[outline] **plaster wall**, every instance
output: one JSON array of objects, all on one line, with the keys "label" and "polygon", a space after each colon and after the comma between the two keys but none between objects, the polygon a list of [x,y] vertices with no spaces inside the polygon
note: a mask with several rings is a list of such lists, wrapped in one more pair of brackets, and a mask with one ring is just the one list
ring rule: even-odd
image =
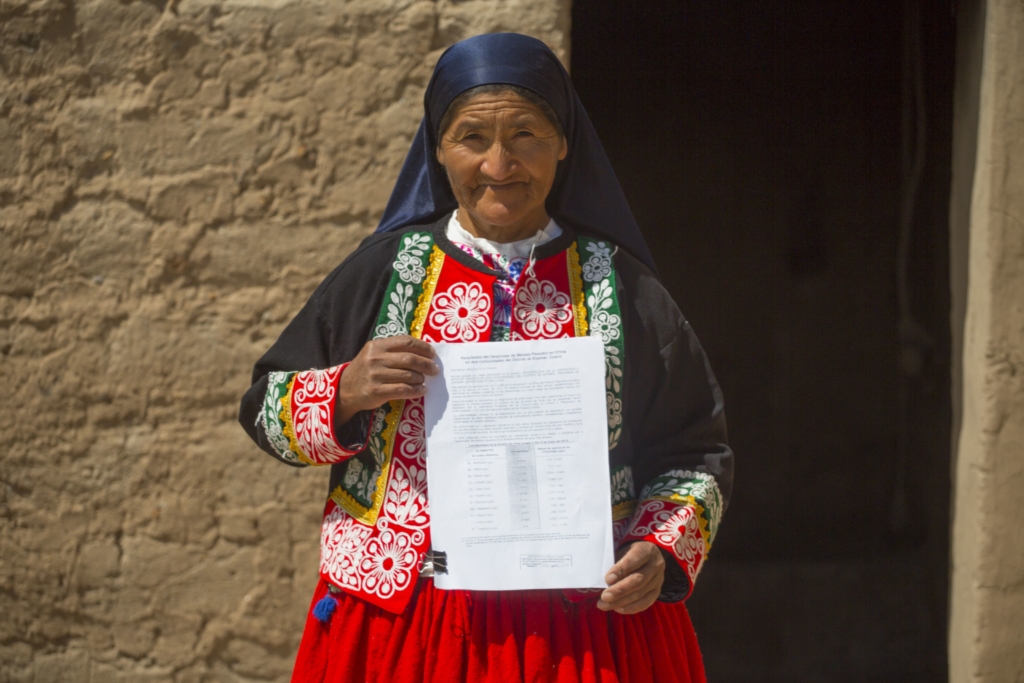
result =
[{"label": "plaster wall", "polygon": [[315,580],[326,471],[289,469],[257,451],[234,421],[253,364],[321,280],[376,224],[420,117],[423,90],[442,48],[472,34],[511,29],[539,36],[567,57],[569,0],[301,0],[0,0],[0,387],[0,682],[287,681]]},{"label": "plaster wall", "polygon": [[966,313],[963,338],[962,415],[955,475],[951,612],[949,643],[950,681],[1018,682],[1024,677],[1024,513],[1024,245],[1024,0],[989,0],[985,7],[976,154],[970,212]]}]

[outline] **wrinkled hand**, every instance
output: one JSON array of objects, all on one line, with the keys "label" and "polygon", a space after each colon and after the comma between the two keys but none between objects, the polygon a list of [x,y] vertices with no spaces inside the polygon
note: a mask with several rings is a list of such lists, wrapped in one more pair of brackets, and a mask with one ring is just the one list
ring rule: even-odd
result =
[{"label": "wrinkled hand", "polygon": [[368,341],[343,372],[339,384],[339,410],[338,419],[342,425],[347,422],[359,411],[375,409],[390,400],[407,399],[423,396],[425,392],[425,376],[438,374],[439,370],[433,359],[436,353],[428,343],[406,335]]},{"label": "wrinkled hand", "polygon": [[660,595],[665,573],[665,559],[656,544],[645,541],[638,541],[618,550],[617,556],[618,561],[608,572],[605,579],[609,587],[603,591],[597,603],[598,608],[605,611],[612,610],[621,614],[636,614],[652,606]]}]

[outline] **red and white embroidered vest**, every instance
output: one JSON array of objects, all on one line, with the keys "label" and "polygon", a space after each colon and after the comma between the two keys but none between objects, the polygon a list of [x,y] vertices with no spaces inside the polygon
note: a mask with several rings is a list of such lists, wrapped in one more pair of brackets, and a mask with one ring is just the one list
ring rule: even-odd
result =
[{"label": "red and white embroidered vest", "polygon": [[[422,399],[389,402],[376,411],[366,452],[348,460],[342,482],[331,494],[323,517],[320,571],[324,580],[396,614],[403,611],[411,596],[430,541]],[[547,339],[590,334],[601,337],[606,346],[609,431],[611,449],[617,444],[622,428],[621,380],[624,347],[610,246],[606,243],[582,238],[558,254],[537,261],[520,276],[513,298],[510,335],[512,340]],[[428,232],[406,234],[393,265],[393,272],[374,331],[375,339],[405,333],[432,342],[467,343],[486,342],[491,336],[494,276],[470,267],[442,252]],[[587,262],[580,267],[580,246],[586,249]],[[629,517],[625,509],[615,517]]]}]

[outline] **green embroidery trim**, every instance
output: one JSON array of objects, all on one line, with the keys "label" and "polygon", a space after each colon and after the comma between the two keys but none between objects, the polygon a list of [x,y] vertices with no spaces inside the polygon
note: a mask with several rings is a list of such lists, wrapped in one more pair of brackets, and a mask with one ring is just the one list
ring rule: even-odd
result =
[{"label": "green embroidery trim", "polygon": [[[375,411],[367,450],[346,461],[342,482],[331,494],[332,499],[355,519],[370,525],[375,523],[386,493],[395,436],[404,407],[405,401],[391,401]],[[432,278],[435,283],[440,267],[440,261],[435,266],[432,254],[437,251],[430,232],[412,232],[403,236],[401,246],[392,265],[393,272],[384,296],[373,334],[375,339],[411,333],[418,337],[413,331],[420,316],[423,295],[425,283]],[[417,328],[422,330],[422,321]]]},{"label": "green embroidery trim", "polygon": [[632,468],[628,465],[614,467],[611,472],[611,481],[612,503],[614,505],[627,501],[636,499],[632,472]]},{"label": "green embroidery trim", "polygon": [[617,521],[631,516],[636,507],[636,498],[631,467],[627,465],[614,467],[611,472],[611,488],[613,521]]},{"label": "green embroidery trim", "polygon": [[292,451],[289,439],[284,433],[285,423],[282,419],[283,401],[288,396],[288,388],[297,372],[281,372],[275,371],[268,374],[268,386],[263,405],[258,417],[259,423],[263,425],[265,435],[273,450],[279,457],[287,462],[295,464],[306,464]]},{"label": "green embroidery trim", "polygon": [[[623,421],[622,398],[623,363],[625,355],[621,310],[618,299],[616,284],[617,277],[612,261],[612,245],[608,242],[580,237],[578,242],[585,261],[579,271],[583,284],[582,290],[585,295],[586,326],[589,336],[599,337],[605,345],[606,379],[606,396],[610,451],[617,446],[621,438]],[[570,281],[573,274],[570,266]]]},{"label": "green embroidery trim", "polygon": [[722,514],[722,496],[714,477],[706,473],[683,470],[672,470],[656,478],[646,485],[640,495],[642,500],[662,500],[694,507],[697,511],[702,535],[709,549],[716,535]]}]

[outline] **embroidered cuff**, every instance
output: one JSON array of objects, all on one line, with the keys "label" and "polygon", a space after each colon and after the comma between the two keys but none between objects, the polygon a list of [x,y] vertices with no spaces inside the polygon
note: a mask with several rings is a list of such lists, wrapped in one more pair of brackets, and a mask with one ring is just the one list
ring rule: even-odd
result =
[{"label": "embroidered cuff", "polygon": [[639,505],[633,516],[631,526],[622,540],[623,544],[638,541],[648,541],[671,553],[686,575],[689,581],[689,586],[685,598],[690,594],[707,552],[707,547],[701,534],[696,512],[693,507],[660,500],[646,500]]},{"label": "embroidered cuff", "polygon": [[269,374],[267,394],[257,422],[263,429],[272,448],[281,460],[294,464],[317,465],[337,463],[362,451],[366,446],[369,429],[367,424],[367,438],[353,449],[339,443],[335,435],[334,422],[338,382],[347,363],[324,370],[311,370],[299,372],[274,372]]},{"label": "embroidered cuff", "polygon": [[689,586],[682,593],[683,600],[692,592],[697,576],[709,551],[721,517],[721,494],[713,477],[705,473],[682,470],[673,470],[651,481],[641,492],[641,499],[621,540],[622,544],[642,540],[652,542],[673,556],[689,582]]}]

